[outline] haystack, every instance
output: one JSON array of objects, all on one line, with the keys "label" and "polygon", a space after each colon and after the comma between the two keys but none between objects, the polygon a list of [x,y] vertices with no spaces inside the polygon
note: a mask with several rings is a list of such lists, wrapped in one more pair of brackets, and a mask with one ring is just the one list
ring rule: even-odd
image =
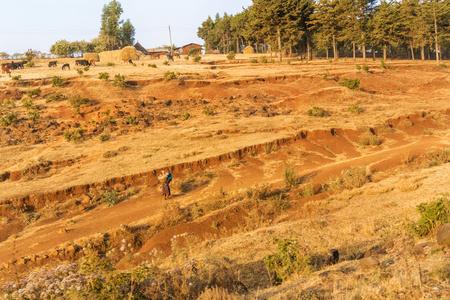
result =
[{"label": "haystack", "polygon": [[119,60],[119,55],[121,51],[122,50],[115,50],[113,51],[109,51],[101,52],[99,53],[100,61],[105,62],[110,62]]},{"label": "haystack", "polygon": [[244,54],[253,54],[254,52],[254,50],[252,46],[247,46],[243,51]]},{"label": "haystack", "polygon": [[129,46],[125,47],[121,50],[119,55],[119,59],[123,61],[135,60],[136,58],[136,48],[132,46]]},{"label": "haystack", "polygon": [[85,53],[83,57],[84,59],[88,61],[95,60],[97,62],[101,61],[100,60],[99,54],[97,53]]}]

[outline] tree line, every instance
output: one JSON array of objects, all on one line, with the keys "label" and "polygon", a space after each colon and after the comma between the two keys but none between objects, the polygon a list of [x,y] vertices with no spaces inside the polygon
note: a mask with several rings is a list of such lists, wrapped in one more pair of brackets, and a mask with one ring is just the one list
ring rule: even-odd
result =
[{"label": "tree line", "polygon": [[197,36],[204,40],[205,51],[218,50],[222,53],[233,51],[240,53],[247,46],[253,46],[257,52],[273,51],[278,53],[281,61],[282,53],[299,54],[306,59],[312,59],[313,55],[327,57],[332,56],[335,60],[342,56],[361,56],[365,59],[368,52],[374,59],[376,55],[386,58],[436,59],[439,64],[439,59],[450,57],[450,0],[404,0],[400,1],[352,0],[253,0],[252,5],[236,15],[216,15],[214,20],[209,16],[198,29]]}]

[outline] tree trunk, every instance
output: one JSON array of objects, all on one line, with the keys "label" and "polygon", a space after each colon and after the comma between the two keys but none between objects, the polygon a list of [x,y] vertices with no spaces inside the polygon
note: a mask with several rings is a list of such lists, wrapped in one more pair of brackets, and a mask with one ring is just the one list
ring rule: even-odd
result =
[{"label": "tree trunk", "polygon": [[329,57],[329,52],[328,54],[329,50],[327,47],[326,52],[326,58],[328,61]]},{"label": "tree trunk", "polygon": [[374,62],[376,58],[374,46],[372,46],[372,52],[373,60]]},{"label": "tree trunk", "polygon": [[387,47],[385,43],[383,46],[383,60],[386,61],[387,57]]},{"label": "tree trunk", "polygon": [[236,53],[239,54],[240,52],[239,42],[239,38],[237,36],[236,41]]},{"label": "tree trunk", "polygon": [[290,60],[292,56],[292,45],[290,45],[290,49],[289,58]]},{"label": "tree trunk", "polygon": [[435,42],[436,56],[436,60],[438,67],[439,65],[439,53],[438,36],[438,29],[437,25],[436,10],[436,3],[434,3],[434,18],[435,36]]},{"label": "tree trunk", "polygon": [[277,31],[278,42],[279,54],[279,61],[282,62],[282,57],[281,42],[281,36],[280,29],[278,26]]},{"label": "tree trunk", "polygon": [[311,50],[310,43],[310,38],[308,34],[307,37],[307,58],[308,62],[310,60],[312,60]]},{"label": "tree trunk", "polygon": [[353,61],[356,61],[356,49],[355,42],[351,42],[353,43]]},{"label": "tree trunk", "polygon": [[411,41],[410,45],[412,58],[413,62],[415,60],[414,53],[413,43]]},{"label": "tree trunk", "polygon": [[424,50],[425,52],[424,48],[426,47],[422,46],[421,47],[421,60],[424,61],[425,59],[425,55]]},{"label": "tree trunk", "polygon": [[366,48],[364,44],[362,47],[363,55],[363,59],[365,63],[366,60]]},{"label": "tree trunk", "polygon": [[337,49],[336,44],[335,35],[333,35],[333,43],[332,41],[333,45],[333,50],[334,60],[337,60]]}]

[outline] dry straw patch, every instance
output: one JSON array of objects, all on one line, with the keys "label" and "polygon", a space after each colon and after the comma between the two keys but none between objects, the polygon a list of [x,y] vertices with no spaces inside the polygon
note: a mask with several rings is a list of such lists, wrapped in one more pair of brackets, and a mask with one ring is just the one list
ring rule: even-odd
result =
[{"label": "dry straw patch", "polygon": [[136,51],[135,47],[131,46],[127,46],[122,49],[119,54],[119,59],[123,61],[135,60],[136,56]]},{"label": "dry straw patch", "polygon": [[99,53],[99,57],[101,62],[108,62],[115,61],[119,60],[119,55],[121,51],[122,50],[116,50],[112,51],[108,51],[102,52]]},{"label": "dry straw patch", "polygon": [[85,53],[83,57],[85,59],[90,62],[92,60],[96,60],[94,61],[98,62],[100,61],[100,57],[98,53]]}]

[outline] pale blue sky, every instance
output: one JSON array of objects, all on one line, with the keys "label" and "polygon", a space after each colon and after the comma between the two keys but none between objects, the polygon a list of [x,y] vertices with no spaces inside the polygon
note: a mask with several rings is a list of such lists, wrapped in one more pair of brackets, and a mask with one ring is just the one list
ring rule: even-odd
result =
[{"label": "pale blue sky", "polygon": [[[103,6],[111,1],[109,0],[0,0],[0,52],[5,52],[9,54],[22,53],[30,49],[48,53],[51,45],[57,41],[63,39],[70,41],[81,40],[89,41],[98,36],[100,28],[100,20]],[[136,30],[135,40],[140,42],[144,47],[149,48],[170,44],[168,26],[171,26],[173,44],[180,46],[193,42],[203,44],[202,40],[197,37],[197,29],[209,14],[213,19],[218,12],[222,17],[224,12],[235,15],[252,4],[252,0],[228,0],[224,1],[210,0],[170,0],[117,0],[121,3],[123,10],[122,19],[129,19]]]}]

